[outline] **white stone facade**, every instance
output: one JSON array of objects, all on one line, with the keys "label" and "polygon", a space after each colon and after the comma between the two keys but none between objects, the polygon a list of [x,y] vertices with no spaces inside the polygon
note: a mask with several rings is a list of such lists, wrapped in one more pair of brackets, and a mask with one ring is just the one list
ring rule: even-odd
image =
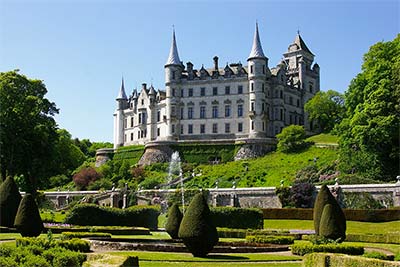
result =
[{"label": "white stone facade", "polygon": [[247,61],[247,66],[243,66],[240,62],[227,65],[223,68],[218,67],[218,57],[214,57],[214,67],[209,69],[202,68],[198,70],[194,69],[192,62],[187,62],[186,67],[180,61],[174,32],[170,53],[165,68],[165,90],[156,90],[143,84],[140,93],[135,89],[131,95],[127,98],[123,82],[117,100],[117,109],[114,115],[114,147],[162,141],[200,142],[217,141],[228,141],[237,142],[243,140],[271,140],[285,127],[291,124],[304,125],[307,131],[313,130],[304,111],[304,104],[320,90],[319,75],[319,65],[313,63],[314,56],[298,34],[281,61],[276,67],[269,69],[268,64],[268,58],[264,56],[258,32],[257,24],[251,52]]}]

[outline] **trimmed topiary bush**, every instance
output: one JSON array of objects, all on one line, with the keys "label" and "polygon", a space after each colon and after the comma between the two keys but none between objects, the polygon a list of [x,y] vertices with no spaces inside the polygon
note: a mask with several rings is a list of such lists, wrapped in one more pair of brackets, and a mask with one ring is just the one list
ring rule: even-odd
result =
[{"label": "trimmed topiary bush", "polygon": [[182,239],[184,244],[193,255],[197,257],[205,257],[212,249],[216,245],[218,241],[218,235],[217,230],[213,223],[209,208],[205,199],[202,193],[198,193],[193,199],[187,209],[186,213],[185,213],[180,226],[178,236]]},{"label": "trimmed topiary bush", "polygon": [[167,221],[165,226],[166,232],[172,237],[170,238],[177,239],[178,237],[179,228],[183,217],[183,216],[179,208],[178,204],[173,204],[169,210],[168,212],[168,216]]},{"label": "trimmed topiary bush", "polygon": [[[320,190],[315,201],[313,214],[314,220],[314,226],[316,235],[320,235],[321,219],[325,206],[325,205],[329,204],[333,206],[330,210],[334,211],[335,215],[333,217],[336,219],[330,224],[337,224],[336,228],[340,231],[334,236],[340,236],[342,242],[345,238],[346,226],[346,219],[344,214],[342,210],[336,200],[330,192],[329,188],[325,185],[323,185]],[[328,218],[326,218],[323,224],[326,224]],[[325,216],[331,217],[330,215]],[[325,235],[327,232],[325,230]],[[323,229],[327,230],[327,228]]]},{"label": "trimmed topiary bush", "polygon": [[245,208],[223,207],[214,207],[210,209],[213,222],[216,227],[221,227],[241,229],[250,229],[248,228],[257,229],[263,229],[263,214],[261,210],[256,208]]},{"label": "trimmed topiary bush", "polygon": [[4,182],[0,186],[0,226],[10,227],[14,227],[14,222],[18,209],[21,200],[21,196],[14,180],[12,177],[8,176]]},{"label": "trimmed topiary bush", "polygon": [[339,206],[335,206],[331,204],[328,204],[324,206],[324,207],[320,222],[319,233],[319,235],[329,239],[335,240],[339,240],[338,239],[343,241],[345,238],[345,227],[343,230],[343,223],[341,223],[341,217],[340,208]]},{"label": "trimmed topiary bush", "polygon": [[30,237],[34,237],[39,236],[44,228],[43,223],[41,219],[37,205],[34,198],[31,194],[27,193],[22,199],[19,206],[15,219],[14,225],[19,233],[23,236]]},{"label": "trimmed topiary bush", "polygon": [[296,255],[303,256],[306,254],[316,252],[322,252],[339,253],[351,255],[360,255],[364,254],[364,249],[362,246],[342,244],[320,244],[318,245],[309,243],[309,244],[298,243],[291,246],[291,250],[292,254]]}]

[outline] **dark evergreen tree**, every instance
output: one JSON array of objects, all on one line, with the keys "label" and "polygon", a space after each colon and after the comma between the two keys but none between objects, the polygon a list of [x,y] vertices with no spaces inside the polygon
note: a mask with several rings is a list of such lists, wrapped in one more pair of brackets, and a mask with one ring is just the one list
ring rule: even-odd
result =
[{"label": "dark evergreen tree", "polygon": [[16,214],[21,200],[21,196],[14,180],[12,177],[8,176],[4,182],[0,186],[0,225],[7,227],[13,227]]},{"label": "dark evergreen tree", "polygon": [[215,226],[212,220],[210,210],[204,197],[202,193],[198,193],[192,200],[183,218],[180,226],[178,235],[183,241],[185,245],[192,254],[197,257],[205,257],[212,249],[218,242],[218,234]]},{"label": "dark evergreen tree", "polygon": [[342,217],[343,213],[341,212],[340,207],[330,204],[326,204],[323,210],[320,222],[319,233],[322,237],[330,239],[343,241],[345,238],[345,223],[343,228]]},{"label": "dark evergreen tree", "polygon": [[44,228],[43,225],[36,202],[32,194],[27,193],[21,200],[15,220],[14,225],[22,236],[35,237],[40,235]]},{"label": "dark evergreen tree", "polygon": [[167,232],[171,237],[171,238],[176,239],[178,238],[179,229],[183,216],[179,208],[178,203],[177,205],[176,203],[172,205],[168,212],[168,216],[167,221],[165,228]]}]

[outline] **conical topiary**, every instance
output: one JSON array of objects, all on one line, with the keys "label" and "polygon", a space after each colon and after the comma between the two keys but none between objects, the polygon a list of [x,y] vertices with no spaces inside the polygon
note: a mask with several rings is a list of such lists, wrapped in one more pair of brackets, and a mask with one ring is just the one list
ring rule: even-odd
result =
[{"label": "conical topiary", "polygon": [[16,184],[13,178],[9,176],[0,186],[0,226],[13,227],[16,214],[21,200],[21,196],[18,189]]},{"label": "conical topiary", "polygon": [[341,213],[337,206],[335,206],[331,204],[326,204],[324,207],[320,222],[319,233],[320,236],[330,239],[343,241],[345,238],[345,229],[343,229],[343,225],[341,222]]},{"label": "conical topiary", "polygon": [[168,212],[168,216],[167,221],[165,226],[166,232],[172,237],[170,238],[177,239],[178,237],[179,228],[183,217],[183,216],[179,208],[178,204],[173,204],[169,210]]},{"label": "conical topiary", "polygon": [[336,223],[340,224],[339,225],[338,227],[344,230],[342,230],[343,234],[342,235],[344,240],[346,228],[346,221],[345,216],[337,201],[336,200],[330,192],[329,188],[325,185],[323,185],[320,190],[316,198],[314,205],[313,218],[314,216],[314,226],[316,235],[320,235],[320,231],[321,219],[322,215],[325,205],[330,204],[332,205],[334,209],[337,214],[336,219]]},{"label": "conical topiary", "polygon": [[14,225],[22,236],[34,237],[39,236],[44,228],[43,223],[41,219],[37,205],[34,198],[31,194],[27,193],[21,200],[15,220]]},{"label": "conical topiary", "polygon": [[193,255],[197,257],[205,257],[212,249],[218,242],[218,234],[216,228],[213,224],[210,211],[205,198],[202,193],[198,193],[192,200],[185,213],[180,226],[178,236],[182,239],[184,244]]}]

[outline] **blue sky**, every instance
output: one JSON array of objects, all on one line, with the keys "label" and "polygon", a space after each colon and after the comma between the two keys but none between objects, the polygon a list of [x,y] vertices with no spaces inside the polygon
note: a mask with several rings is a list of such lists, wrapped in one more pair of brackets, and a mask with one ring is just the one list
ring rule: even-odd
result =
[{"label": "blue sky", "polygon": [[360,70],[363,55],[375,42],[392,40],[400,31],[399,1],[236,1],[164,1],[84,0],[38,1],[0,0],[0,71],[19,69],[21,73],[44,81],[49,91],[47,97],[56,103],[61,113],[55,117],[60,128],[66,128],[75,138],[89,138],[94,141],[112,141],[113,132],[113,113],[116,105],[115,101],[123,74],[128,94],[144,82],[164,90],[164,67],[171,43],[172,25],[175,25],[179,56],[184,63],[191,61],[196,68],[212,66],[212,56],[219,55],[220,65],[239,61],[245,63],[251,48],[255,22],[258,19],[262,46],[272,68],[277,64],[299,30],[308,47],[316,56],[316,60],[321,68],[321,90],[333,89],[342,93],[346,90],[351,80]]}]

